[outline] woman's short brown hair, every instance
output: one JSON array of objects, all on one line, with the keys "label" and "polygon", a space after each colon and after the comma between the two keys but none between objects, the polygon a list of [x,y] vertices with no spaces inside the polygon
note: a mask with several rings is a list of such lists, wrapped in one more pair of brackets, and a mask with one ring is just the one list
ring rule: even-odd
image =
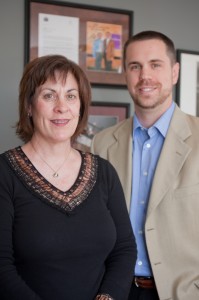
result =
[{"label": "woman's short brown hair", "polygon": [[79,91],[80,101],[80,115],[78,125],[74,134],[71,138],[73,142],[79,134],[82,133],[86,126],[88,117],[88,111],[91,100],[91,89],[90,84],[85,74],[81,68],[77,64],[63,56],[59,55],[47,55],[45,56],[39,57],[31,61],[25,66],[22,78],[21,79],[19,87],[19,120],[16,125],[16,132],[19,137],[25,142],[27,142],[31,139],[34,132],[34,125],[31,118],[28,114],[30,105],[34,102],[34,96],[37,88],[43,84],[49,79],[55,79],[55,72],[59,72],[65,80],[67,78],[67,74],[71,73],[74,77],[76,79]]}]

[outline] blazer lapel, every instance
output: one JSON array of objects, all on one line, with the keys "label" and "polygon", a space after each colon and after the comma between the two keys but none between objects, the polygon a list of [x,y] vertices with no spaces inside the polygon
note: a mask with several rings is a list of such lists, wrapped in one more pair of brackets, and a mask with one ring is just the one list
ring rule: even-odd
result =
[{"label": "blazer lapel", "polygon": [[191,150],[191,148],[185,141],[191,134],[190,129],[186,121],[186,118],[184,113],[180,111],[178,107],[176,107],[163,147],[156,170],[154,177],[148,207],[147,218],[151,213],[161,201],[171,185],[173,185],[175,179],[178,175],[181,169]]}]

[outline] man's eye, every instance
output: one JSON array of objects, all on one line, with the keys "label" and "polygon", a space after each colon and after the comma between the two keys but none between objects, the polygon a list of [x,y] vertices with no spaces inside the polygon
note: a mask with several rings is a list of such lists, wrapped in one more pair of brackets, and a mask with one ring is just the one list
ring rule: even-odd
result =
[{"label": "man's eye", "polygon": [[140,66],[138,65],[131,65],[130,68],[132,70],[139,70],[140,68]]},{"label": "man's eye", "polygon": [[153,69],[161,67],[159,66],[161,65],[157,63],[153,63],[155,64],[152,64],[152,67]]}]

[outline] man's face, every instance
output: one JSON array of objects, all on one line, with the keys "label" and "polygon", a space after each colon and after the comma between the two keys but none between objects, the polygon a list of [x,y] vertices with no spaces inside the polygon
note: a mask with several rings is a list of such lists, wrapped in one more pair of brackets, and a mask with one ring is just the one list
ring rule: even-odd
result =
[{"label": "man's face", "polygon": [[110,32],[106,32],[106,37],[107,39],[111,37],[111,36]]},{"label": "man's face", "polygon": [[97,35],[97,38],[100,39],[102,38],[102,33],[99,32]]},{"label": "man's face", "polygon": [[172,90],[178,79],[179,67],[179,63],[172,64],[171,59],[168,55],[165,44],[161,40],[155,39],[150,39],[152,40],[136,41],[132,43],[127,47],[125,64],[126,68],[126,72],[125,72],[128,90],[134,102],[135,110],[148,110],[162,107],[165,111],[170,105],[172,101]]}]

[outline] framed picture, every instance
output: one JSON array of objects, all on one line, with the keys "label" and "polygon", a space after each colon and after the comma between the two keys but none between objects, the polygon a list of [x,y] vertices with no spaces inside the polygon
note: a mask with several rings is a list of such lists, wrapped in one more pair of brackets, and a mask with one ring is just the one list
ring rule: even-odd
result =
[{"label": "framed picture", "polygon": [[125,87],[125,82],[122,65],[122,51],[124,43],[132,35],[133,17],[133,12],[126,10],[76,4],[67,2],[32,0],[25,0],[25,63],[37,57],[48,54],[59,54],[63,55],[77,63],[86,73],[91,84],[104,87],[112,85],[115,87]]},{"label": "framed picture", "polygon": [[90,107],[89,112],[89,116],[87,126],[84,133],[80,136],[79,136],[77,140],[78,148],[81,149],[86,147],[88,149],[90,148],[91,142],[95,134],[106,128],[114,125],[130,116],[130,104],[128,103],[115,103],[107,102],[109,103],[103,102],[92,102],[92,104]]},{"label": "framed picture", "polygon": [[176,97],[178,105],[180,106],[183,111],[187,113],[192,115],[199,116],[199,52],[193,51],[183,50],[179,49],[178,51],[177,49],[177,59],[180,64],[180,75],[179,80],[176,87]]}]

